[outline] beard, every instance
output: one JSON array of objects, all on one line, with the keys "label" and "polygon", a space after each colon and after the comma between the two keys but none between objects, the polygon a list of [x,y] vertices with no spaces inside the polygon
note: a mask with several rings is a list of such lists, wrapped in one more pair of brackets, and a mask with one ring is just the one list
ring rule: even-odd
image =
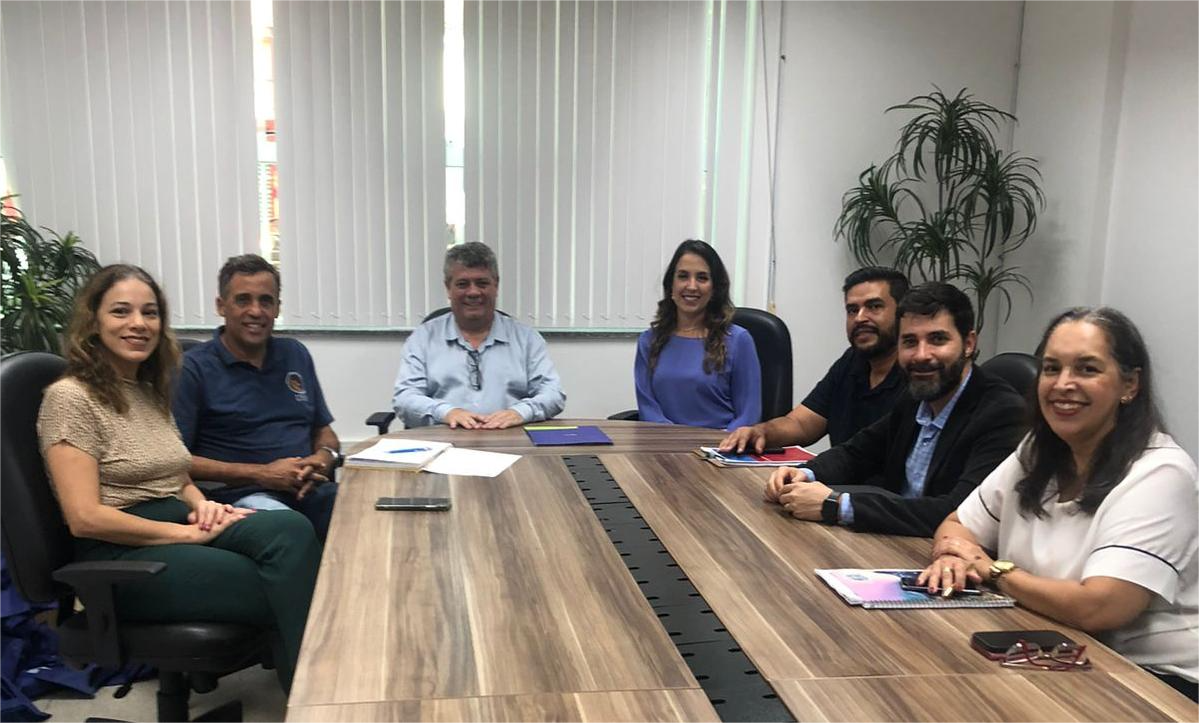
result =
[{"label": "beard", "polygon": [[926,381],[919,381],[909,378],[909,391],[912,397],[918,401],[931,401],[939,399],[948,394],[960,384],[962,375],[967,362],[967,358],[965,354],[948,367],[936,363],[928,364],[914,364],[907,368],[905,372],[937,372],[937,378]]},{"label": "beard", "polygon": [[[863,323],[854,327],[849,336],[850,344],[869,359],[874,359],[885,356],[893,351],[897,344],[897,329],[884,329],[870,323]],[[874,342],[862,344],[857,341],[857,333],[863,329],[867,329],[875,333]]]}]

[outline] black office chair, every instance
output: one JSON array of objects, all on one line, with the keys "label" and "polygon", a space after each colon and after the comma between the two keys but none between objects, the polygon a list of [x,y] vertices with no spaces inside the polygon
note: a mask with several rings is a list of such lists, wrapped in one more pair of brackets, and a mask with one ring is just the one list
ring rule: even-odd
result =
[{"label": "black office chair", "polygon": [[[766,311],[748,307],[737,307],[732,322],[745,328],[753,338],[761,369],[762,421],[785,415],[792,410],[793,383],[791,338],[786,324],[778,317]],[[611,420],[636,421],[639,417],[637,410],[628,410],[607,417]]]},{"label": "black office chair", "polygon": [[185,353],[190,350],[206,342],[203,340],[195,339],[191,338],[179,337],[177,340],[180,347],[181,351]]},{"label": "black office chair", "polygon": [[[71,562],[73,542],[51,490],[39,450],[36,422],[44,388],[60,376],[66,364],[63,358],[43,352],[19,352],[0,359],[0,488],[3,494],[1,539],[12,580],[25,599],[40,603],[58,601],[59,655],[74,665],[94,663],[111,669],[130,662],[159,668],[158,715],[159,721],[187,721],[190,691],[207,692],[215,688],[218,677],[269,659],[269,634],[266,630],[238,624],[205,622],[144,623],[121,620],[114,601],[113,588],[120,583],[160,573],[166,563],[138,561]],[[240,701],[230,702],[194,720],[241,720],[242,711]],[[75,611],[75,597],[84,605],[84,612]]]},{"label": "black office chair", "polygon": [[[390,425],[395,420],[395,415],[394,411],[383,411],[373,413],[363,422],[368,426],[372,426],[376,427],[378,434],[381,435],[388,433]],[[451,310],[449,306],[436,309],[425,316],[421,321],[422,324],[451,312]],[[506,312],[497,309],[497,313],[501,314],[505,316],[509,316]]]},{"label": "black office chair", "polygon": [[745,328],[753,338],[761,367],[762,401],[762,421],[785,415],[792,410],[793,386],[792,350],[791,339],[787,326],[780,318],[769,312],[754,308],[740,307],[735,310],[733,322]]},{"label": "black office chair", "polygon": [[997,376],[1008,382],[1028,403],[1032,403],[1032,397],[1040,369],[1040,364],[1035,356],[1021,352],[1003,352],[993,357],[980,365],[987,373]]}]

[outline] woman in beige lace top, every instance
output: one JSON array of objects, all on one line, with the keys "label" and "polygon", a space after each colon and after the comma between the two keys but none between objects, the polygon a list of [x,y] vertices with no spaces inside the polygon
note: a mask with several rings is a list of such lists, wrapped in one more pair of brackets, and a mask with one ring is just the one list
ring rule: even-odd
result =
[{"label": "woman in beige lace top", "polygon": [[167,302],[156,282],[138,266],[112,265],[97,272],[77,298],[66,342],[67,370],[46,392],[38,419],[39,440],[51,482],[75,541],[78,560],[150,560],[168,563],[163,573],[117,587],[117,611],[123,619],[154,621],[208,620],[246,623],[277,629],[279,646],[275,658],[281,683],[289,689],[315,580],[320,548],[308,519],[293,511],[256,512],[207,501],[188,476],[190,457],[170,416],[169,381],[179,362],[179,351],[169,328]]}]

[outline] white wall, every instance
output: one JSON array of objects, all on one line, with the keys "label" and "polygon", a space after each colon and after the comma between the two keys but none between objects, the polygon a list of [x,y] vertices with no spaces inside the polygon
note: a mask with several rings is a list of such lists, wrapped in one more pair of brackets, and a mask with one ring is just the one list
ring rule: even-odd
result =
[{"label": "white wall", "polygon": [[834,244],[832,231],[843,193],[856,183],[858,174],[872,163],[880,162],[893,152],[899,127],[911,117],[901,112],[884,114],[884,108],[932,91],[934,83],[950,95],[965,85],[979,99],[1007,109],[1014,88],[1020,4],[979,2],[808,2],[784,4],[784,45],[787,61],[783,72],[782,115],[779,137],[777,232],[779,247],[778,313],[790,327],[794,342],[795,398],[797,404],[846,346],[841,286],[844,276],[856,266],[843,243]]},{"label": "white wall", "polygon": [[1199,131],[1196,124],[1199,107],[1199,38],[1199,5],[1192,2],[1131,3],[1121,111],[1116,146],[1101,300],[1127,313],[1140,327],[1156,365],[1158,393],[1171,432],[1193,457],[1199,456],[1199,371],[1195,368],[1199,337],[1197,330],[1196,274],[1199,269],[1197,208],[1199,204]]},{"label": "white wall", "polygon": [[1199,452],[1196,303],[1199,173],[1196,110],[1199,105],[1197,51],[1197,4],[1183,2],[1092,3],[1048,2],[1027,4],[1019,88],[1017,148],[1040,159],[1049,203],[1038,232],[1014,259],[1032,279],[1036,293],[1036,306],[1021,304],[1000,333],[1001,347],[1032,351],[1051,315],[1069,306],[1107,304],[1125,311],[1141,328],[1156,363],[1158,391],[1170,430],[1193,457]]},{"label": "white wall", "polygon": [[1041,216],[1037,233],[1010,259],[1028,276],[1035,291],[1035,306],[1023,294],[1000,338],[1007,349],[1032,352],[1052,312],[1075,305],[1100,303],[1103,249],[1109,210],[1114,139],[1119,118],[1123,72],[1123,41],[1127,7],[1109,3],[1040,2],[1028,4],[1024,26],[1017,113],[1021,121],[1015,130],[1015,148],[1040,160],[1047,205]]}]

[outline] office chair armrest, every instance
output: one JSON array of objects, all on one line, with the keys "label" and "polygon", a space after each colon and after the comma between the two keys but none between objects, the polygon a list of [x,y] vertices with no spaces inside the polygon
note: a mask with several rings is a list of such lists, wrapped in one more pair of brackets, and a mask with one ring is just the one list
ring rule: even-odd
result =
[{"label": "office chair armrest", "polygon": [[[155,561],[90,561],[71,563],[53,571],[52,576],[55,580],[71,586],[84,607],[87,623],[87,632],[95,655],[92,661],[103,667],[117,668],[122,664],[113,591],[117,584],[158,574],[166,568],[166,563]],[[60,622],[68,612],[60,609]]]},{"label": "office chair armrest", "polygon": [[109,585],[150,576],[157,574],[166,568],[166,563],[157,561],[92,561],[71,563],[53,571],[52,576],[55,580],[69,585],[77,589],[99,585]]},{"label": "office chair armrest", "polygon": [[607,420],[624,421],[639,421],[639,415],[638,410],[626,410],[609,416]]},{"label": "office chair armrest", "polygon": [[394,412],[377,412],[372,414],[365,420],[365,424],[376,427],[379,435],[387,434],[391,423],[395,418]]}]

